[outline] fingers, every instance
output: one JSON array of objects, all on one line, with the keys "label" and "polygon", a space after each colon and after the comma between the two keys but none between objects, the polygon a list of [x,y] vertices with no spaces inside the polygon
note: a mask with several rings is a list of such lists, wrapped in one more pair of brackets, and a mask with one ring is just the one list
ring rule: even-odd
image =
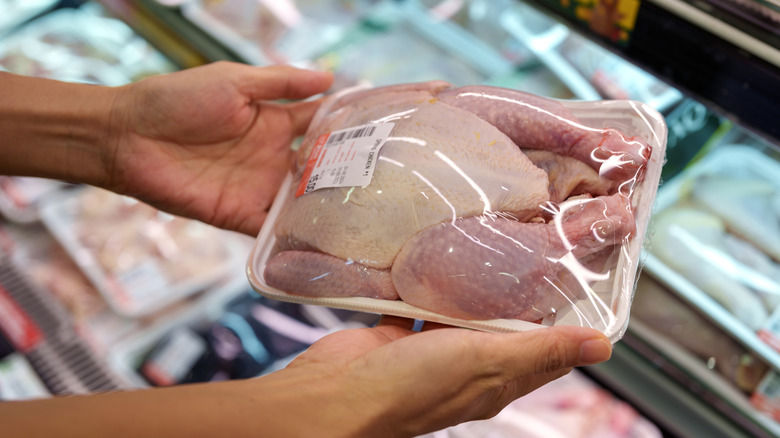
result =
[{"label": "fingers", "polygon": [[333,81],[333,74],[329,72],[316,71],[299,69],[289,66],[281,66],[257,67],[240,64],[222,62],[217,68],[230,69],[230,75],[240,91],[245,95],[254,100],[301,99],[326,91],[331,85]]},{"label": "fingers", "polygon": [[574,367],[593,364],[608,360],[611,355],[612,343],[600,332],[589,328],[560,326],[528,331],[526,332],[489,337],[483,344],[488,359],[509,373],[507,377],[512,380],[524,378],[533,375],[542,375]]}]

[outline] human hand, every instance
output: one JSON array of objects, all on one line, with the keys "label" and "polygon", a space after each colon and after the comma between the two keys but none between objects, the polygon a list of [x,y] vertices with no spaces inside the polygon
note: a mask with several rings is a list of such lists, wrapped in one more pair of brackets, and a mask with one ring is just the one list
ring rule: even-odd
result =
[{"label": "human hand", "polygon": [[197,437],[221,434],[233,437],[280,436],[370,437],[379,438],[415,437],[466,421],[490,418],[514,400],[567,373],[574,367],[608,360],[612,344],[599,332],[588,328],[560,326],[510,334],[494,334],[427,323],[422,333],[410,331],[414,321],[386,316],[377,327],[342,330],[322,338],[282,370],[254,379],[183,385],[147,390],[126,391],[0,404],[0,420],[11,437],[57,436],[62,437],[106,436],[121,437]]},{"label": "human hand", "polygon": [[282,104],[270,101],[280,99],[301,99],[326,91],[333,79],[330,73],[301,70],[286,66],[258,67],[226,62],[218,63],[165,75],[155,76],[120,88],[112,108],[108,135],[110,148],[105,157],[109,176],[104,188],[135,197],[164,211],[200,220],[218,227],[256,235],[291,163],[292,153],[290,146],[295,137],[304,133],[313,114],[320,104],[317,100]]},{"label": "human hand", "polygon": [[492,417],[514,400],[571,371],[572,367],[597,363],[609,359],[612,345],[604,335],[593,329],[561,326],[510,334],[496,334],[442,326],[428,323],[422,333],[411,332],[412,320],[385,316],[378,327],[340,331],[323,338],[293,361],[282,373],[313,376],[330,382],[340,388],[342,396],[332,398],[335,412],[352,413],[353,418],[330,419],[330,423],[342,426],[341,432],[347,432],[347,424],[364,425],[365,429],[356,431],[358,436],[387,437],[413,437],[445,428],[462,422]]}]

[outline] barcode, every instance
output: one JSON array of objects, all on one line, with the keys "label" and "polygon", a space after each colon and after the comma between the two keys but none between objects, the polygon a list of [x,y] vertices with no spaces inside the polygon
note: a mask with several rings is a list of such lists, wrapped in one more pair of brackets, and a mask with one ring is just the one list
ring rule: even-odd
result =
[{"label": "barcode", "polygon": [[351,130],[338,133],[329,137],[326,143],[328,145],[338,142],[356,138],[361,137],[371,136],[374,132],[377,126],[369,125],[363,127]]}]

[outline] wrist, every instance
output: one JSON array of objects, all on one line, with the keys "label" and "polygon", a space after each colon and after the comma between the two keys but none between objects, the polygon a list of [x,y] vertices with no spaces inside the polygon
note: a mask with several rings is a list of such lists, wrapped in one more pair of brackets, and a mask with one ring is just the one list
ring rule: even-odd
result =
[{"label": "wrist", "polygon": [[95,85],[69,83],[45,79],[26,77],[0,72],[0,129],[6,143],[0,150],[0,174],[43,177],[103,186],[108,179],[113,146],[110,139],[112,106],[121,89]]},{"label": "wrist", "polygon": [[349,382],[341,382],[344,377],[318,373],[308,367],[299,370],[294,367],[281,370],[254,381],[263,388],[256,392],[258,398],[257,402],[263,413],[258,413],[258,419],[264,429],[271,426],[280,428],[267,436],[323,436],[343,438],[370,436],[381,437],[386,435],[376,433],[374,426],[377,418],[373,408],[377,405],[372,401],[361,400],[361,392],[351,392]]}]

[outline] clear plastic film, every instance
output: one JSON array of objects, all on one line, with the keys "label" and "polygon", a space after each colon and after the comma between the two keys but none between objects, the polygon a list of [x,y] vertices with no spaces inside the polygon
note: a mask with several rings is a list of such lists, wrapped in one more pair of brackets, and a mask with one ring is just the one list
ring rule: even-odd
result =
[{"label": "clear plastic film", "polygon": [[249,279],[259,293],[278,299],[410,317],[489,331],[516,331],[561,324],[595,327],[617,341],[625,332],[644,233],[658,185],[667,132],[662,116],[642,103],[630,101],[573,102],[553,100],[513,90],[486,86],[453,87],[442,80],[343,92],[329,98],[315,116],[299,150],[295,164],[266,221],[248,265]]}]

